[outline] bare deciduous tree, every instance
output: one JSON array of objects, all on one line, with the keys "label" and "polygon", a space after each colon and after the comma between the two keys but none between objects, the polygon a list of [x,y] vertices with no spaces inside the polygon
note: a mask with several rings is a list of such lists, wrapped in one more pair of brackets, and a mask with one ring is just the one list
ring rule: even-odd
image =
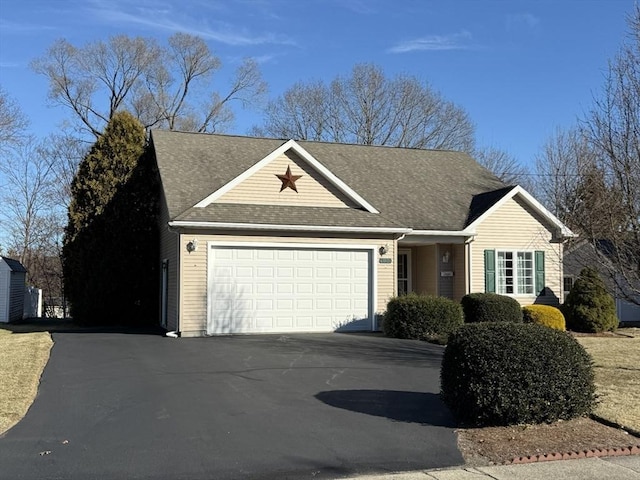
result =
[{"label": "bare deciduous tree", "polygon": [[268,104],[266,111],[266,119],[263,126],[254,128],[254,134],[306,140],[317,140],[374,145],[385,145],[415,148],[449,149],[472,152],[474,148],[474,126],[468,115],[462,108],[447,100],[426,84],[413,77],[408,76],[386,77],[379,67],[369,64],[356,65],[348,77],[337,77],[328,86],[322,82],[297,83],[280,97]]},{"label": "bare deciduous tree", "polygon": [[613,251],[602,265],[627,299],[640,305],[640,5],[636,5],[629,19],[629,40],[610,64],[602,95],[595,99],[593,108],[585,120],[584,125],[585,134],[597,154],[599,170],[603,173],[605,186],[609,197],[613,197],[608,218],[604,219],[595,212],[588,222],[603,222],[595,228],[587,223],[585,230],[589,231],[589,227],[612,243]]},{"label": "bare deciduous tree", "polygon": [[27,119],[20,108],[13,99],[11,99],[5,91],[0,86],[0,152],[4,152],[10,148],[19,145],[25,138],[25,130],[28,125]]},{"label": "bare deciduous tree", "polygon": [[58,187],[54,170],[54,160],[31,138],[4,156],[0,169],[4,182],[2,190],[0,214],[4,227],[8,253],[18,259],[27,269],[28,274],[27,279],[28,283],[43,289],[46,298],[62,296],[61,267],[59,256],[63,226],[64,211],[56,201],[56,191]]},{"label": "bare deciduous tree", "polygon": [[579,198],[575,194],[581,179],[596,163],[596,157],[595,153],[580,130],[576,128],[566,130],[557,129],[553,136],[543,145],[542,150],[536,157],[536,171],[538,179],[536,186],[536,193],[543,203],[548,206],[557,217],[572,228],[577,228],[574,218],[574,213],[578,207]]},{"label": "bare deciduous tree", "polygon": [[478,162],[497,176],[504,184],[514,185],[518,184],[531,191],[532,187],[532,183],[529,177],[528,169],[524,166],[512,155],[505,151],[495,147],[478,148],[474,153],[474,157]]},{"label": "bare deciduous tree", "polygon": [[160,47],[154,40],[139,37],[133,38],[123,35],[111,37],[107,42],[100,41],[77,47],[63,39],[56,41],[44,56],[32,62],[32,68],[49,79],[49,97],[54,103],[69,108],[82,129],[97,138],[116,111],[126,108],[135,114],[146,127],[160,126],[171,129],[184,129],[208,133],[228,124],[234,116],[229,106],[234,100],[246,105],[259,99],[266,89],[255,61],[247,60],[237,69],[236,75],[227,91],[222,94],[213,86],[213,74],[220,66],[220,62],[200,37],[179,33],[170,37],[167,48]]},{"label": "bare deciduous tree", "polygon": [[595,97],[592,109],[581,121],[579,128],[557,132],[544,147],[542,154],[537,158],[538,190],[541,197],[567,225],[580,235],[581,242],[588,242],[592,248],[586,254],[589,265],[598,269],[610,285],[615,286],[617,294],[636,304],[640,304],[640,6],[636,6],[629,20],[629,40],[610,64],[602,93]]}]

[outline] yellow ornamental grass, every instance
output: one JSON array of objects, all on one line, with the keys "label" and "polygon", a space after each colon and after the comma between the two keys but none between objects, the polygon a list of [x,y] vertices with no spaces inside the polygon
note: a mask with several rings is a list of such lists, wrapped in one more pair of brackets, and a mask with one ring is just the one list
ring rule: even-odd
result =
[{"label": "yellow ornamental grass", "polygon": [[566,331],[566,325],[564,316],[558,308],[545,305],[531,305],[523,307],[523,316],[524,322],[531,323],[535,323],[559,330]]}]

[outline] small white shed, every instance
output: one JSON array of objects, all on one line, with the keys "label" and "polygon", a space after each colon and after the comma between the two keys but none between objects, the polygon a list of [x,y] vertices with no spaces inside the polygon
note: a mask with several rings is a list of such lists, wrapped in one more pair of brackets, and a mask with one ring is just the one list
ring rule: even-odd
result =
[{"label": "small white shed", "polygon": [[26,277],[27,270],[20,262],[6,257],[0,257],[0,322],[6,323],[23,319]]}]

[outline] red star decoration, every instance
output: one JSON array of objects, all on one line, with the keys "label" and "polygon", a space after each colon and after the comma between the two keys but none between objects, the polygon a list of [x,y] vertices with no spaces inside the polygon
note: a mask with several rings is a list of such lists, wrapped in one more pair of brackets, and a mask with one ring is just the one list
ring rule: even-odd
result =
[{"label": "red star decoration", "polygon": [[290,188],[298,193],[295,183],[298,179],[302,177],[302,175],[292,175],[290,168],[290,166],[288,166],[285,174],[283,175],[276,174],[277,177],[282,181],[282,185],[280,191],[281,193],[285,188]]}]

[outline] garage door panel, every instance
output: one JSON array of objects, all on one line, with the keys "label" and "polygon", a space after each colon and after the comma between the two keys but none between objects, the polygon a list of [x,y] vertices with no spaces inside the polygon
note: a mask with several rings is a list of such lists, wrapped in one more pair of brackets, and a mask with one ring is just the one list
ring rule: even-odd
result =
[{"label": "garage door panel", "polygon": [[312,310],[313,308],[313,300],[310,298],[306,299],[296,299],[296,301],[295,308],[300,311],[308,310]]},{"label": "garage door panel", "polygon": [[272,267],[258,267],[256,270],[256,274],[258,278],[264,278],[273,279],[274,277],[275,269]]},{"label": "garage door panel", "polygon": [[313,284],[311,283],[304,283],[298,282],[295,286],[296,293],[299,294],[312,294],[313,292]]},{"label": "garage door panel", "polygon": [[256,283],[255,285],[256,289],[256,293],[260,294],[271,295],[272,295],[274,291],[274,287],[273,283]]},{"label": "garage door panel", "polygon": [[286,317],[288,316],[278,315],[276,318],[276,326],[282,328],[289,329],[287,328],[292,328],[294,324],[294,320],[292,316]]},{"label": "garage door panel", "polygon": [[295,251],[291,250],[281,249],[277,251],[277,256],[278,260],[284,261],[285,260],[294,260],[295,256]]},{"label": "garage door panel", "polygon": [[275,256],[276,251],[269,249],[259,249],[257,250],[253,250],[255,253],[256,251],[255,256],[258,260],[273,260]]},{"label": "garage door panel", "polygon": [[209,334],[314,331],[332,331],[338,328],[348,330],[371,330],[372,293],[371,264],[373,255],[371,250],[295,248],[267,248],[227,247],[213,245],[210,250],[208,309],[207,330]]},{"label": "garage door panel", "polygon": [[[274,318],[272,317],[258,316],[256,318],[256,324],[257,328],[270,329],[274,327]],[[231,333],[233,332],[228,332]]]}]

